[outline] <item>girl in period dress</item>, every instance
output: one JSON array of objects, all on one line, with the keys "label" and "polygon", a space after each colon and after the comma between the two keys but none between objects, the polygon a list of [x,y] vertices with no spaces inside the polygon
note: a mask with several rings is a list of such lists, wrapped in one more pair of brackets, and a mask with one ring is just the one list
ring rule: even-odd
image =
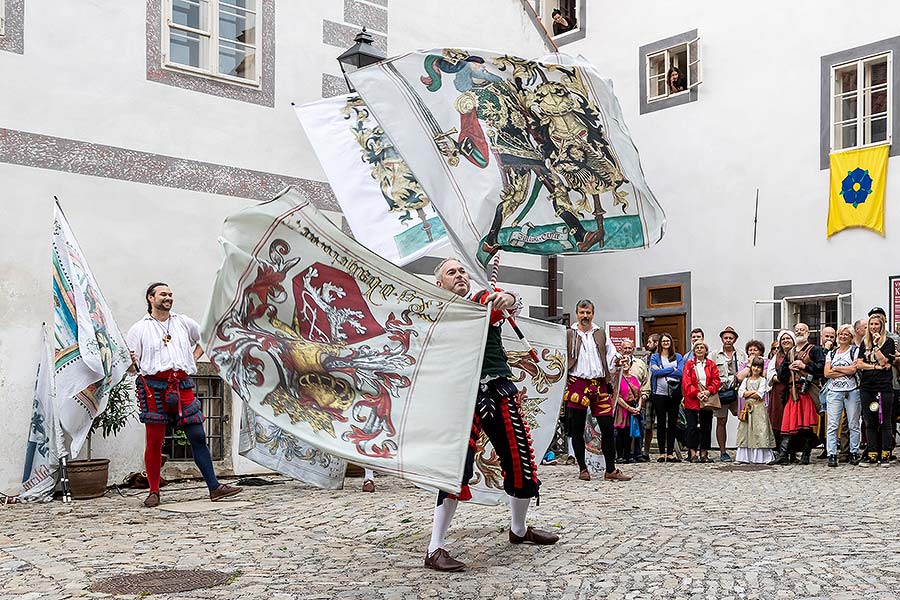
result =
[{"label": "girl in period dress", "polygon": [[742,382],[738,391],[738,407],[741,418],[737,432],[737,462],[765,464],[773,460],[774,456],[771,448],[776,445],[768,413],[769,393],[769,385],[764,373],[764,361],[760,356],[752,358],[749,365],[750,373]]}]

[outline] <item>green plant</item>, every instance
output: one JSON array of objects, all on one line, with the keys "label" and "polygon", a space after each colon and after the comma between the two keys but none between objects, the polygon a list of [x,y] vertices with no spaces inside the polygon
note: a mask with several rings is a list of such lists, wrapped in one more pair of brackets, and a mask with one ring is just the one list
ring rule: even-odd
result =
[{"label": "green plant", "polygon": [[87,441],[87,457],[90,461],[92,457],[91,446],[91,437],[98,430],[104,438],[111,435],[115,436],[122,430],[130,419],[134,416],[136,411],[135,388],[135,379],[126,374],[119,382],[110,389],[106,409],[94,419]]}]

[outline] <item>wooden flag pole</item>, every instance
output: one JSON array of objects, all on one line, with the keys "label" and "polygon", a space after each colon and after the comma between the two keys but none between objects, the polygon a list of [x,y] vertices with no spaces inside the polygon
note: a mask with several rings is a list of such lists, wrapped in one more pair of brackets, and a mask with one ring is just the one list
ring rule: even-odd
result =
[{"label": "wooden flag pole", "polygon": [[[513,316],[512,317],[505,309],[503,315],[512,328],[521,342],[525,345],[530,356],[536,363],[539,362],[539,356],[530,343],[519,328]],[[496,291],[496,284],[499,271],[500,259],[499,255],[494,255],[493,264],[490,279],[490,285],[493,291]]]}]

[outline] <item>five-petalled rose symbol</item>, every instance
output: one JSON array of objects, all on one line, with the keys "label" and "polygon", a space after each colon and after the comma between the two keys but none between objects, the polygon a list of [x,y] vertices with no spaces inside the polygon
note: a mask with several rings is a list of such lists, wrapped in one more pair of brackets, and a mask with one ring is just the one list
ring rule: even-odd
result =
[{"label": "five-petalled rose symbol", "polygon": [[872,186],[873,182],[867,170],[857,168],[847,174],[843,180],[841,194],[846,202],[855,208],[866,201],[868,195],[872,193]]}]

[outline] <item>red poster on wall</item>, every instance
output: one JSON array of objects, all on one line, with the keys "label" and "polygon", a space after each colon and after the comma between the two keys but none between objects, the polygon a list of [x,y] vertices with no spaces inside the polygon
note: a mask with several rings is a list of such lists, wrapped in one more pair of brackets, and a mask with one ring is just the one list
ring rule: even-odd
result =
[{"label": "red poster on wall", "polygon": [[606,322],[606,330],[607,338],[613,343],[617,351],[621,352],[621,343],[625,340],[631,340],[637,349],[639,347],[637,338],[638,334],[638,324],[635,322]]},{"label": "red poster on wall", "polygon": [[900,330],[900,276],[893,276],[889,278],[890,288],[890,303],[891,317],[892,331],[897,332]]}]

